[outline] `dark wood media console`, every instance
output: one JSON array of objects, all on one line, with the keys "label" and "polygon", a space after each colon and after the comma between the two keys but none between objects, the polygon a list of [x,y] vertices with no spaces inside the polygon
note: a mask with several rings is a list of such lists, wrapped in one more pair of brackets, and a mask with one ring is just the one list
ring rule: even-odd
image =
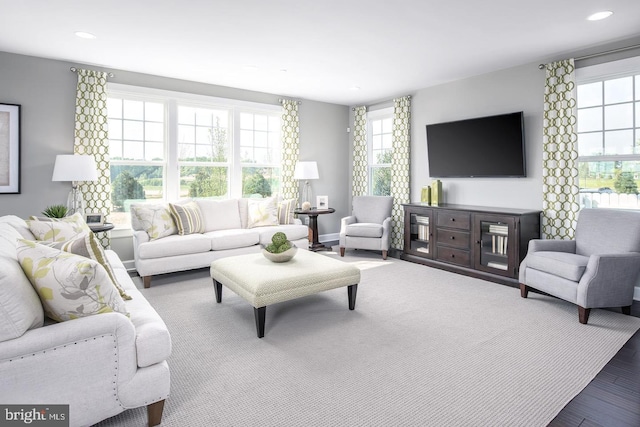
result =
[{"label": "dark wood media console", "polygon": [[518,270],[522,259],[526,256],[529,240],[540,238],[540,211],[447,204],[440,204],[436,206],[420,203],[404,204],[404,247],[401,259],[419,263],[462,274],[512,286],[518,286]]}]

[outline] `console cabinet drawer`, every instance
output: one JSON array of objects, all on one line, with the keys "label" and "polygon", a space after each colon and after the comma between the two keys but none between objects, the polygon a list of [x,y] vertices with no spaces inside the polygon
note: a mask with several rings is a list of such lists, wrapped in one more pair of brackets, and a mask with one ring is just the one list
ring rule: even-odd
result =
[{"label": "console cabinet drawer", "polygon": [[458,249],[439,246],[437,248],[437,260],[448,263],[455,264],[467,267],[471,265],[471,260],[469,251]]},{"label": "console cabinet drawer", "polygon": [[469,250],[470,246],[470,232],[458,231],[449,229],[437,228],[437,239],[438,245],[443,245],[445,246]]},{"label": "console cabinet drawer", "polygon": [[470,222],[471,214],[467,212],[463,212],[450,210],[443,210],[437,212],[437,226],[453,228],[464,230],[470,230]]}]

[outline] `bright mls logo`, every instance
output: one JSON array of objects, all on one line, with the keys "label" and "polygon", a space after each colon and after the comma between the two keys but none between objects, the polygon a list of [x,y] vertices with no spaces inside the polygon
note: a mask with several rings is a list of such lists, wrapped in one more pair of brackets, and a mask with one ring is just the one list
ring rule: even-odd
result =
[{"label": "bright mls logo", "polygon": [[0,426],[23,426],[28,425],[42,427],[69,427],[69,405],[0,405]]}]

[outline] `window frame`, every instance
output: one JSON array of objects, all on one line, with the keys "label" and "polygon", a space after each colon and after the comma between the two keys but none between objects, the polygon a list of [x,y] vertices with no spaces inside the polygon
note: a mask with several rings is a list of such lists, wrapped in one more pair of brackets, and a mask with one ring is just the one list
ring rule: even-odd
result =
[{"label": "window frame", "polygon": [[[367,112],[367,128],[366,132],[367,138],[367,165],[368,195],[373,195],[373,180],[374,170],[377,169],[391,168],[391,163],[385,164],[376,164],[374,161],[373,132],[373,122],[378,120],[391,119],[393,122],[393,107],[387,107]],[[393,137],[393,128],[390,133]]]}]

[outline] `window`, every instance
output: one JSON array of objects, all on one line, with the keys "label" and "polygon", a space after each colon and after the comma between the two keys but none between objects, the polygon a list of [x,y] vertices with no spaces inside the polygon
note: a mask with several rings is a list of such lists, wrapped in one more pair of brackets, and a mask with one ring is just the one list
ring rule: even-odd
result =
[{"label": "window", "polygon": [[631,60],[625,60],[577,70],[577,105],[578,161],[580,196],[581,207],[605,207],[631,209],[640,209],[639,191],[640,185],[640,61],[638,57]]},{"label": "window", "polygon": [[130,227],[130,205],[134,203],[195,198],[267,197],[280,190],[280,155],[281,149],[280,126],[281,106],[261,104],[110,84],[108,98],[108,110],[113,211],[109,219],[119,228]]},{"label": "window", "polygon": [[380,109],[367,114],[368,163],[369,167],[368,175],[369,183],[369,195],[386,196],[390,195],[391,177],[391,165],[393,152],[392,143],[392,116],[393,112],[392,108]]}]

